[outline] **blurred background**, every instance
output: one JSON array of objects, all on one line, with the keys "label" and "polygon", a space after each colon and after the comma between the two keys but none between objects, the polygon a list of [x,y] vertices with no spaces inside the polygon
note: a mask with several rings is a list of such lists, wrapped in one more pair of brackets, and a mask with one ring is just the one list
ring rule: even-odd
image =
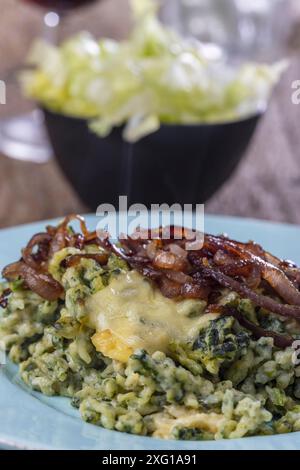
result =
[{"label": "blurred background", "polygon": [[[250,145],[240,165],[227,181],[206,203],[206,211],[212,213],[261,218],[300,224],[300,136],[299,127],[300,107],[291,102],[292,82],[300,78],[300,1],[296,0],[167,0],[162,3],[160,15],[163,21],[173,26],[185,36],[191,36],[206,42],[221,45],[230,61],[237,63],[244,60],[272,61],[284,57],[290,57],[290,66],[275,90],[268,110],[260,122]],[[84,212],[88,210],[64,177],[54,158],[44,163],[35,163],[9,158],[2,149],[0,156],[0,227],[7,226],[64,215],[71,212]],[[45,12],[53,10],[50,0],[1,0],[0,29],[0,79],[6,82],[6,104],[0,105],[0,117],[2,121],[33,109],[33,104],[22,97],[15,77],[34,38],[41,34]],[[89,30],[98,37],[125,38],[130,30],[131,21],[129,8],[127,0],[82,1],[83,7],[70,10],[61,27],[60,36],[65,38],[79,30]],[[39,8],[35,3],[48,3],[48,9]],[[55,17],[49,16],[48,21],[55,22]]]}]

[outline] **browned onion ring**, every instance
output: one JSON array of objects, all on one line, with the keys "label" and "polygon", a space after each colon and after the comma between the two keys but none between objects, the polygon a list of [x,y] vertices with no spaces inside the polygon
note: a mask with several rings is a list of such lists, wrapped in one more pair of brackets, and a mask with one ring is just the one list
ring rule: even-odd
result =
[{"label": "browned onion ring", "polygon": [[0,307],[4,309],[7,307],[8,303],[8,298],[11,293],[12,293],[11,289],[8,288],[4,290],[0,297]]},{"label": "browned onion ring", "polygon": [[[46,232],[41,232],[43,233],[38,233],[33,236],[30,240],[27,245],[22,251],[22,256],[25,263],[35,269],[39,269],[41,262],[46,260],[48,255],[49,249],[49,245],[52,239],[50,234]],[[36,256],[32,254],[33,249],[36,245],[39,250]],[[41,258],[38,261],[37,258]]]},{"label": "browned onion ring", "polygon": [[[47,230],[52,237],[49,253],[49,258],[51,258],[55,253],[68,246],[74,246],[82,249],[85,244],[89,244],[94,243],[100,246],[105,244],[105,240],[100,240],[96,232],[97,231],[90,232],[87,228],[84,218],[82,216],[75,214],[71,214],[62,221],[57,228],[53,227],[48,227]],[[68,224],[73,220],[78,220],[80,224],[80,227],[82,234],[70,234],[68,230]]]},{"label": "browned onion ring", "polygon": [[63,295],[64,291],[61,285],[49,274],[39,272],[30,266],[26,265],[23,261],[18,261],[20,262],[13,263],[5,267],[2,272],[3,277],[10,281],[18,279],[19,277],[24,280],[25,283],[28,288],[45,299],[51,301],[57,300],[59,298]]},{"label": "browned onion ring", "polygon": [[279,348],[285,348],[291,346],[294,340],[291,336],[283,335],[277,333],[269,330],[266,330],[250,321],[236,309],[232,308],[225,310],[225,314],[235,317],[240,324],[242,326],[248,330],[251,331],[256,340],[262,337],[268,337],[273,338],[275,346]]},{"label": "browned onion ring", "polygon": [[216,251],[220,249],[226,250],[232,253],[233,255],[242,257],[251,261],[261,269],[261,275],[286,302],[290,304],[300,306],[300,292],[280,268],[271,264],[249,250],[247,250],[247,244],[243,244],[227,239],[210,235],[205,235],[205,246],[208,246],[212,250]]},{"label": "browned onion ring", "polygon": [[300,318],[300,307],[292,305],[281,304],[269,297],[262,295],[256,293],[247,286],[224,274],[219,270],[215,268],[209,267],[204,267],[199,271],[203,276],[207,278],[212,279],[224,287],[228,288],[238,293],[243,297],[246,297],[253,301],[254,304],[264,308],[274,313],[281,315],[295,318],[299,320]]}]

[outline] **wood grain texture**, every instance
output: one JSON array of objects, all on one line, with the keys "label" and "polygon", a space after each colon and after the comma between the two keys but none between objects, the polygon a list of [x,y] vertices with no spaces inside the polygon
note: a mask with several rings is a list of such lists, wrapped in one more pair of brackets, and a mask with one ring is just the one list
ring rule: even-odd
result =
[{"label": "wood grain texture", "polygon": [[[291,101],[291,84],[293,80],[300,79],[300,60],[295,53],[292,59],[291,66],[274,92],[272,101],[240,166],[231,178],[206,205],[207,212],[261,218],[300,224],[300,106],[293,105]],[[54,161],[44,165],[37,165],[11,160],[0,154],[0,227],[8,226],[51,217],[60,216],[73,211],[84,212],[86,209],[66,181]],[[0,79],[6,75],[9,69],[22,60],[33,36],[38,33],[42,16],[40,10],[23,5],[19,0],[1,0],[0,11]],[[64,30],[65,34],[87,27],[99,36],[124,37],[129,27],[127,0],[104,0],[91,8],[75,14],[68,20]],[[0,106],[0,116],[6,116],[22,108],[16,88],[12,87],[8,92],[8,102],[6,106]]]}]

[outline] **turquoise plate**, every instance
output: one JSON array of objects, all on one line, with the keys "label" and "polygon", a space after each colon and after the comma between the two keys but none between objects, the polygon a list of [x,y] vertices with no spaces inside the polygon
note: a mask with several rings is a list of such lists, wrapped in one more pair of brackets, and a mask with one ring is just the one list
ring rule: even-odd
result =
[{"label": "turquoise plate", "polygon": [[[38,449],[100,449],[107,450],[122,449],[148,449],[157,450],[161,449],[180,450],[258,449],[300,449],[300,432],[275,436],[253,437],[234,440],[206,441],[169,441],[137,436],[106,430],[82,421],[77,410],[71,407],[69,400],[61,397],[46,397],[27,388],[19,378],[17,367],[8,361],[0,370],[0,447],[5,448]],[[291,259],[300,264],[300,254],[299,249],[300,231],[299,227],[245,219],[211,216],[207,216],[205,220],[205,230],[216,234],[225,232],[233,238],[246,241],[252,239],[260,243],[267,249],[280,257]],[[20,250],[33,234],[42,230],[47,222],[41,222],[0,231],[0,242],[1,266],[18,259],[20,255]],[[95,228],[96,220],[95,216],[87,216],[87,221],[90,228]]]}]

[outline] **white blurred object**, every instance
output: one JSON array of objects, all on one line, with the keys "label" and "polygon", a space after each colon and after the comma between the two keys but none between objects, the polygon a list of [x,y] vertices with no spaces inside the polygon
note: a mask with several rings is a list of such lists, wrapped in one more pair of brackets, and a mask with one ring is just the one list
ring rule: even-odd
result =
[{"label": "white blurred object", "polygon": [[32,112],[0,120],[0,152],[12,158],[24,161],[28,161],[36,163],[46,163],[54,155],[44,128],[43,117],[42,112],[36,108]]},{"label": "white blurred object", "polygon": [[162,19],[176,28],[184,35],[193,36],[205,42],[215,43],[224,48],[230,57],[237,59],[274,60],[281,56],[284,43],[290,31],[295,6],[300,0],[163,0]]},{"label": "white blurred object", "polygon": [[292,4],[293,14],[297,16],[299,20],[300,14],[300,4],[299,0],[290,0],[291,4]]},{"label": "white blurred object", "polygon": [[263,59],[272,59],[278,57],[282,52],[282,47],[287,36],[291,25],[291,4],[290,0],[234,0],[238,14],[239,35],[241,40],[241,44],[247,55],[251,56],[259,57]]}]

